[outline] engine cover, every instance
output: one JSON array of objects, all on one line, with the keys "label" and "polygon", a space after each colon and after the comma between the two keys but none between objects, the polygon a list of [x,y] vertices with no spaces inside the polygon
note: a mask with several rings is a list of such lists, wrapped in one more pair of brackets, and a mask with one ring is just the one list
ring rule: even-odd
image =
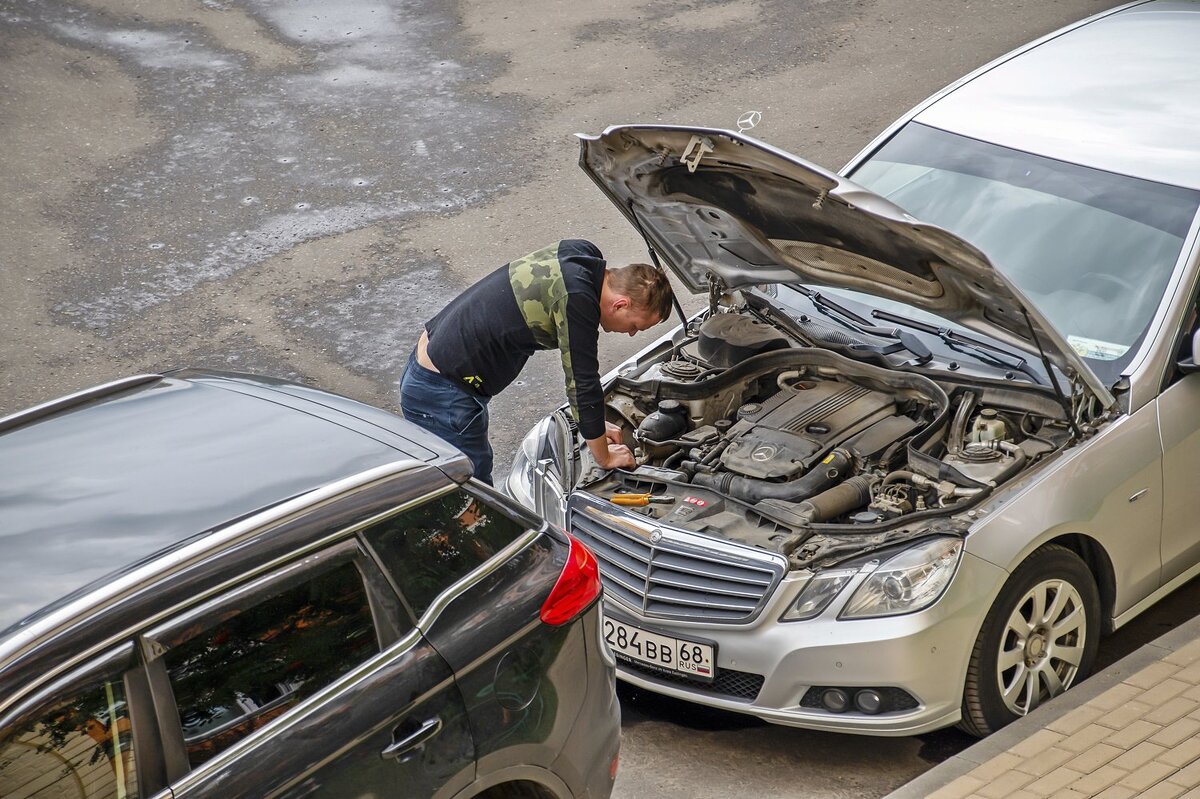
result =
[{"label": "engine cover", "polygon": [[743,405],[739,412],[738,426],[744,429],[722,454],[721,463],[725,468],[744,476],[762,479],[792,479],[812,467],[831,449],[865,428],[896,413],[894,401],[889,395],[860,386],[831,380],[821,380],[798,390],[782,390],[763,403]]}]

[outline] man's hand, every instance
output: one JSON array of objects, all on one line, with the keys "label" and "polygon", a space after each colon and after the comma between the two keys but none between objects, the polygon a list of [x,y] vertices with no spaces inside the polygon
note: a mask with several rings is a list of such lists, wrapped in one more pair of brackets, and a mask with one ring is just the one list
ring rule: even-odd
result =
[{"label": "man's hand", "polygon": [[636,464],[632,454],[628,447],[622,444],[616,444],[610,443],[606,431],[606,436],[587,440],[588,447],[597,465],[602,469],[633,468]]},{"label": "man's hand", "polygon": [[605,437],[609,443],[620,445],[624,443],[622,430],[618,425],[605,421],[606,430]]}]

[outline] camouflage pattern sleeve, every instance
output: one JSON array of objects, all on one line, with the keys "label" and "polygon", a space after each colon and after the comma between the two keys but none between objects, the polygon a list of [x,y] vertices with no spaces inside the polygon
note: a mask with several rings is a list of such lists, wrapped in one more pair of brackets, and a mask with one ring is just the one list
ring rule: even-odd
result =
[{"label": "camouflage pattern sleeve", "polygon": [[589,297],[573,293],[567,295],[555,316],[559,347],[565,378],[567,396],[582,436],[586,439],[602,437],[605,433],[602,386],[600,380],[598,359],[599,305]]},{"label": "camouflage pattern sleeve", "polygon": [[560,258],[560,242],[510,262],[509,276],[517,306],[539,349],[558,349],[561,354],[567,398],[582,435],[589,439],[604,436],[603,395],[599,377],[597,347],[599,328],[599,307],[597,298],[577,290],[568,292]]},{"label": "camouflage pattern sleeve", "polygon": [[526,325],[530,330],[539,349],[554,349],[558,344],[558,331],[553,316],[553,307],[565,301],[567,294],[555,244],[510,262],[509,267],[509,276],[515,298]]}]

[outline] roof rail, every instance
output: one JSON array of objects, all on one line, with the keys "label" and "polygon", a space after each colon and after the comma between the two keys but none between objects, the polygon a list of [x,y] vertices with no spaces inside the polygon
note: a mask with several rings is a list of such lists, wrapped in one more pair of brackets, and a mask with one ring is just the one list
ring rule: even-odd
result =
[{"label": "roof rail", "polygon": [[0,418],[0,434],[69,408],[80,405],[92,400],[162,379],[162,374],[142,374],[124,378],[67,395]]}]

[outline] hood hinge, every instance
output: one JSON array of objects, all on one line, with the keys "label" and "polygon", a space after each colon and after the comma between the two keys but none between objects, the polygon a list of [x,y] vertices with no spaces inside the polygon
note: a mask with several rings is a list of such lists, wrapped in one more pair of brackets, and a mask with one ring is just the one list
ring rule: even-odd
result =
[{"label": "hood hinge", "polygon": [[680,158],[680,162],[687,166],[690,174],[695,172],[703,156],[708,153],[713,151],[714,145],[710,139],[697,135],[693,135]]}]

